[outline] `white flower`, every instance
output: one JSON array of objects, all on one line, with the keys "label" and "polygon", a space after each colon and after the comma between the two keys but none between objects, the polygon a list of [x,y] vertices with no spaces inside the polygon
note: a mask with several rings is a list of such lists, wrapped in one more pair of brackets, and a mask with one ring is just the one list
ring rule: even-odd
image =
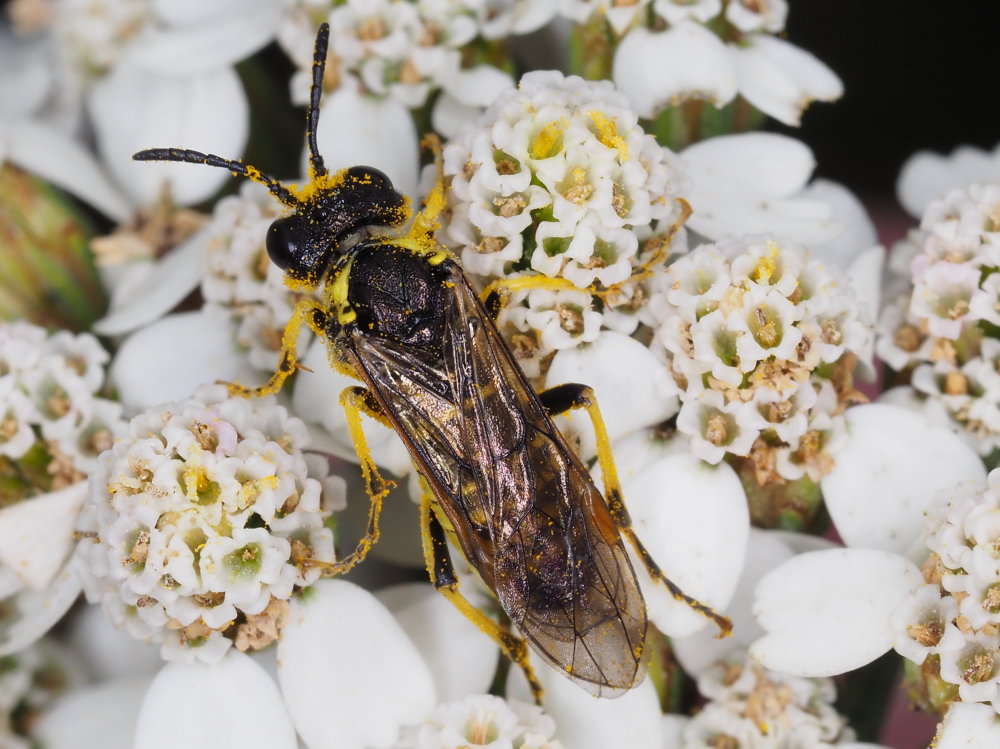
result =
[{"label": "white flower", "polygon": [[[644,309],[648,294],[644,281],[637,281],[653,258],[665,253],[674,233],[682,179],[671,154],[643,132],[623,96],[607,82],[589,82],[550,71],[525,74],[518,88],[499,98],[475,125],[447,144],[444,151],[444,173],[451,178],[450,209],[438,238],[461,253],[464,268],[485,282],[523,272],[558,279],[552,286],[511,295],[500,322],[519,362],[536,382],[543,378],[554,354],[585,343],[598,342],[607,328],[629,334],[650,317]],[[601,307],[590,297],[601,296]]]},{"label": "white flower", "polygon": [[63,331],[52,334],[27,322],[0,323],[0,460],[4,463],[5,481],[0,497],[0,602],[5,610],[0,618],[0,654],[17,651],[39,638],[62,617],[80,590],[65,564],[74,544],[73,533],[85,492],[84,479],[96,465],[97,456],[125,431],[121,406],[97,396],[104,383],[104,366],[109,356],[97,340],[88,334],[76,335]]},{"label": "white flower", "polygon": [[407,749],[447,749],[464,745],[516,749],[562,749],[563,744],[553,738],[556,727],[554,721],[534,705],[484,694],[469,696],[458,702],[446,703],[437,707],[416,731],[416,737],[401,745]]},{"label": "white flower", "polygon": [[1000,169],[1000,146],[990,152],[971,146],[962,146],[946,156],[926,151],[920,151],[914,154],[904,163],[897,180],[896,191],[900,202],[912,216],[920,217],[931,203],[952,190],[964,188],[974,183],[994,181]]},{"label": "white flower", "polygon": [[788,11],[788,5],[786,0],[765,0],[761,2],[757,0],[739,0],[728,4],[726,10],[726,18],[743,33],[761,30],[776,33],[783,30]]},{"label": "white flower", "polygon": [[40,117],[54,109],[69,129],[80,130],[81,110],[86,109],[103,160],[120,183],[125,186],[134,204],[148,204],[159,198],[164,185],[169,183],[173,199],[186,205],[211,196],[226,175],[176,166],[163,163],[143,170],[134,170],[130,155],[143,147],[192,141],[184,134],[197,133],[202,150],[226,153],[241,150],[247,136],[246,97],[231,65],[268,43],[278,14],[271,0],[257,0],[244,4],[238,14],[219,4],[155,3],[144,0],[109,0],[98,3],[70,0],[50,5],[50,13],[42,25],[49,78],[44,96],[37,97],[31,113]]},{"label": "white flower", "polygon": [[993,219],[1000,204],[1000,185],[973,184],[961,190],[954,190],[926,207],[920,230],[911,232],[909,240],[894,249],[901,254],[896,266],[909,260],[908,282],[881,312],[876,350],[885,361],[898,370],[913,367],[912,386],[926,400],[933,413],[939,413],[984,456],[1000,445],[1000,377],[996,373],[996,363],[1000,356],[1000,342],[992,332],[1000,322],[1000,281],[992,270],[1000,265],[1000,235]]},{"label": "white flower", "polygon": [[842,186],[823,180],[808,181],[815,167],[814,155],[804,143],[783,135],[756,132],[708,138],[685,149],[680,156],[688,171],[690,188],[685,196],[694,209],[688,226],[711,240],[764,232],[804,244],[817,256],[846,270],[857,257],[877,243],[874,226],[858,200]]},{"label": "white flower", "polygon": [[560,13],[579,24],[584,23],[594,16],[605,16],[613,30],[620,35],[643,18],[650,0],[637,0],[636,2],[622,3],[615,0],[560,0]]},{"label": "white flower", "polygon": [[[671,156],[639,128],[636,115],[609,83],[587,82],[550,71],[525,74],[518,88],[497,99],[476,126],[468,129],[445,147],[445,173],[453,178],[450,197],[458,218],[444,227],[441,235],[445,242],[461,249],[467,263],[471,251],[486,252],[494,258],[518,234],[537,248],[529,258],[533,268],[549,276],[565,276],[582,289],[599,280],[609,286],[627,277],[630,265],[640,261],[634,241],[623,229],[636,233],[642,241],[655,231],[657,222],[672,217],[679,179]],[[495,276],[509,269],[489,266]],[[550,217],[536,215],[550,205]],[[486,242],[486,238],[504,238],[508,242]]]},{"label": "white flower", "polygon": [[637,112],[643,117],[652,118],[662,109],[688,99],[704,99],[719,108],[731,101],[737,93],[737,77],[727,47],[715,34],[699,23],[683,20],[665,31],[656,32],[643,28],[635,28],[623,39],[615,54],[612,78],[621,91],[626,94]]},{"label": "white flower", "polygon": [[42,640],[32,646],[15,654],[0,658],[0,745],[5,749],[30,749],[35,738],[35,724],[41,711],[45,709],[63,692],[78,686],[84,677],[71,654],[51,640]]},{"label": "white flower", "polygon": [[274,405],[226,398],[224,388],[217,386],[202,390],[195,398],[151,411],[131,421],[128,438],[119,440],[94,471],[84,524],[94,539],[79,546],[79,560],[89,599],[102,602],[111,619],[137,637],[164,643],[163,654],[167,658],[218,661],[233,642],[242,650],[262,647],[277,638],[286,620],[289,596],[316,581],[321,571],[309,561],[333,562],[333,536],[324,523],[334,497],[322,498],[324,476],[312,477],[300,452],[305,438],[304,425]]},{"label": "white flower", "polygon": [[717,463],[727,454],[752,457],[760,480],[796,480],[806,473],[815,481],[829,471],[842,441],[844,404],[855,398],[852,385],[821,373],[824,365],[853,367],[856,355],[866,351],[871,334],[864,310],[854,300],[849,282],[834,269],[812,259],[793,244],[763,237],[750,237],[712,245],[703,245],[670,265],[667,271],[662,296],[656,307],[660,321],[654,346],[663,350],[682,393],[678,429],[692,438],[692,449],[707,462]]},{"label": "white flower", "polygon": [[[953,483],[951,491],[929,510],[921,547],[912,557],[920,561],[930,549],[932,555],[919,570],[913,562],[895,553],[869,548],[838,549],[807,554],[779,566],[758,585],[754,613],[768,634],[752,645],[751,654],[767,666],[805,675],[831,675],[863,665],[891,647],[920,665],[933,655],[932,669],[921,671],[922,677],[956,684],[960,699],[971,702],[990,701],[996,706],[1000,678],[996,655],[998,651],[993,600],[1000,576],[993,552],[978,554],[977,548],[994,548],[1000,529],[994,518],[1000,495],[1000,474],[993,472],[987,489],[970,489],[970,484]],[[936,493],[933,487],[922,486],[917,496],[903,486],[896,489],[915,500],[909,508],[899,508],[879,539],[879,513],[871,513],[867,545],[889,549],[909,550],[914,543],[895,536],[913,526]],[[829,508],[842,534],[850,543],[856,521],[840,523],[845,508],[841,502]],[[948,692],[931,684],[929,708],[944,712]],[[918,450],[910,459],[924,460],[941,449],[939,441],[932,451]],[[853,457],[837,470],[860,468]],[[955,481],[954,458],[945,457],[941,465],[952,463],[951,478]],[[870,499],[861,496],[860,501],[872,507]],[[897,478],[905,468],[893,468]]]},{"label": "white flower", "polygon": [[832,679],[808,679],[768,670],[747,661],[745,655],[732,655],[703,672],[698,679],[698,689],[709,701],[696,715],[684,724],[684,747],[708,747],[728,739],[737,742],[738,746],[773,747],[795,746],[830,747],[853,739],[853,732],[846,726],[846,719],[832,707],[836,692]]},{"label": "white flower", "polygon": [[361,87],[379,99],[389,99],[407,108],[423,107],[431,94],[441,90],[432,115],[436,126],[448,135],[457,130],[460,122],[477,113],[512,82],[508,74],[488,64],[469,66],[463,59],[463,50],[476,38],[496,39],[512,33],[529,33],[547,22],[554,11],[554,0],[538,2],[481,0],[477,2],[382,0],[351,0],[346,3],[311,3],[299,1],[289,2],[277,38],[301,71],[292,81],[293,97],[298,103],[306,103],[312,58],[307,53],[314,25],[325,14],[331,28],[327,83],[332,89]]},{"label": "white flower", "polygon": [[[653,8],[670,23],[665,31],[652,31],[642,26],[630,29],[616,50],[613,69],[613,81],[628,95],[637,111],[644,117],[653,118],[663,109],[691,99],[706,99],[717,108],[723,107],[739,94],[759,110],[788,125],[798,125],[801,114],[813,100],[832,101],[843,95],[843,85],[837,76],[824,64],[809,53],[768,33],[781,31],[787,12],[786,0],[750,3],[728,2],[725,14],[727,22],[741,32],[734,40],[725,42],[704,24],[710,12],[721,9],[718,3],[681,3],[659,0]],[[641,3],[628,6],[633,13]],[[609,13],[609,22],[615,27],[615,20]]]}]

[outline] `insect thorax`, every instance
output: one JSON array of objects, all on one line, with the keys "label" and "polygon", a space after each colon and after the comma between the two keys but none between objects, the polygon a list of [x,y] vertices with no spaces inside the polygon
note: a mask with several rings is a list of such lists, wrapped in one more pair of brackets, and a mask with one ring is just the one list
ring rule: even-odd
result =
[{"label": "insect thorax", "polygon": [[444,287],[449,275],[449,263],[428,263],[428,258],[401,246],[390,243],[369,242],[353,247],[350,265],[346,270],[346,301],[355,316],[353,321],[362,332],[421,348],[438,346],[444,331]]}]

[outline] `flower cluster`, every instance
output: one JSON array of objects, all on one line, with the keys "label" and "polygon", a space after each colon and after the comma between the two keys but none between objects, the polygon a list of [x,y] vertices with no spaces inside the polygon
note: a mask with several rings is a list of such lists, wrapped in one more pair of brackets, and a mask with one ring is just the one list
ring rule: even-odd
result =
[{"label": "flower cluster", "polygon": [[1000,337],[996,332],[1000,323],[1000,197],[1000,184],[974,184],[927,205],[919,231],[911,233],[908,243],[896,248],[902,262],[909,260],[910,285],[885,308],[880,320],[876,352],[895,370],[912,369],[911,385],[937,409],[944,411],[983,456],[1000,447]]},{"label": "flower cluster", "polygon": [[0,657],[0,746],[4,749],[28,749],[35,745],[29,738],[33,722],[41,711],[58,695],[81,680],[78,670],[63,650],[50,641],[43,640],[33,646],[12,655]]},{"label": "flower cluster", "polygon": [[708,462],[717,463],[727,455],[750,457],[759,483],[798,479],[806,475],[815,482],[832,468],[832,455],[846,436],[842,412],[847,405],[862,398],[853,386],[852,374],[860,352],[864,351],[871,333],[846,277],[831,267],[811,259],[798,245],[767,238],[749,238],[701,246],[668,267],[661,289],[651,303],[661,319],[653,345],[665,353],[668,365],[682,391],[677,428],[691,438],[692,452]]},{"label": "flower cluster", "polygon": [[769,0],[753,2],[742,0],[726,3],[724,12],[721,0],[641,0],[631,3],[622,3],[611,0],[562,0],[562,14],[581,24],[598,15],[605,15],[614,29],[620,34],[643,20],[652,4],[652,11],[665,22],[673,24],[689,19],[704,23],[721,16],[730,24],[745,33],[760,31],[779,33],[784,29],[788,8],[786,0]]},{"label": "flower cluster", "polygon": [[396,745],[398,749],[447,749],[451,747],[489,747],[499,749],[563,749],[562,743],[553,738],[556,726],[552,718],[544,714],[541,707],[490,695],[472,695],[460,701],[443,704],[436,708],[421,727],[403,732],[411,734]]},{"label": "flower cluster", "polygon": [[80,522],[92,540],[78,547],[88,598],[101,602],[114,622],[139,638],[162,642],[164,658],[215,661],[233,644],[242,650],[261,647],[277,639],[286,617],[289,596],[319,578],[320,565],[334,561],[333,533],[326,525],[330,497],[320,480],[326,473],[317,465],[310,470],[301,451],[306,440],[305,425],[274,404],[227,397],[222,386],[202,388],[194,398],[148,411],[129,422],[128,435],[102,456],[91,478],[91,493]]},{"label": "flower cluster", "polygon": [[208,229],[209,237],[206,249],[206,267],[200,286],[208,310],[221,313],[232,320],[236,326],[236,339],[239,345],[247,350],[249,363],[255,368],[270,372],[276,369],[284,325],[291,316],[296,295],[284,285],[282,271],[270,261],[264,242],[270,223],[279,216],[280,207],[266,189],[249,181],[241,187],[239,196],[230,196],[220,200],[216,206]]},{"label": "flower cluster", "polygon": [[466,271],[490,279],[530,271],[558,280],[549,287],[514,292],[501,323],[515,329],[510,338],[522,364],[532,376],[547,353],[594,340],[601,327],[635,327],[636,321],[617,321],[614,306],[630,307],[638,293],[634,286],[616,290],[617,296],[609,302],[606,316],[592,307],[590,289],[616,287],[628,281],[649,256],[660,251],[659,233],[670,229],[679,207],[679,168],[673,156],[642,130],[626,99],[608,82],[589,82],[550,71],[525,74],[517,88],[500,97],[476,124],[448,143],[444,152],[444,171],[451,180],[449,218],[439,237],[459,252]]},{"label": "flower cluster", "polygon": [[[991,702],[996,711],[1000,712],[1000,543],[1000,473],[990,473],[988,487],[973,494],[956,497],[931,509],[928,514],[925,540],[932,554],[922,568],[926,584],[918,588],[892,618],[896,634],[894,646],[899,653],[921,667],[925,693],[927,679],[945,683],[933,691],[938,698],[968,702]],[[929,708],[939,710],[942,706],[924,698]]]},{"label": "flower cluster", "polygon": [[711,747],[755,747],[759,749],[786,747],[826,747],[853,741],[853,732],[847,727],[845,718],[834,709],[835,689],[832,680],[803,678],[769,670],[735,657],[711,667],[698,680],[699,691],[710,700],[683,728],[683,744],[686,749],[707,749]]},{"label": "flower cluster", "polygon": [[108,354],[93,335],[61,331],[50,335],[44,329],[25,322],[1,322],[0,327],[0,473],[3,483],[0,493],[0,508],[39,493],[63,488],[83,479],[92,468],[99,453],[110,447],[115,438],[125,430],[119,404],[96,396],[104,383]]},{"label": "flower cluster", "polygon": [[[479,37],[489,40],[533,31],[548,21],[555,11],[553,0],[511,2],[435,0],[349,0],[344,3],[334,3],[329,0],[290,0],[285,21],[278,33],[279,42],[304,72],[310,69],[312,60],[308,53],[311,37],[318,21],[328,21],[331,29],[330,46],[332,53],[326,71],[328,88],[337,88],[349,80],[371,94],[392,98],[411,108],[423,107],[432,92],[441,89],[462,104],[474,105],[480,94],[461,76],[468,63],[463,57],[463,49]],[[293,86],[304,94],[307,86]]]},{"label": "flower cluster", "polygon": [[[641,117],[655,118],[659,112],[689,100],[707,100],[719,109],[741,98],[761,112],[789,125],[798,125],[803,110],[814,100],[831,101],[842,95],[843,85],[834,73],[814,56],[781,38],[789,8],[786,0],[735,0],[725,3],[715,0],[643,0],[631,3],[619,3],[606,0],[564,0],[563,12],[581,23],[604,18],[621,40],[614,58],[613,80],[626,92]],[[662,72],[656,76],[647,73],[654,68]],[[693,132],[681,139],[688,142]]]}]

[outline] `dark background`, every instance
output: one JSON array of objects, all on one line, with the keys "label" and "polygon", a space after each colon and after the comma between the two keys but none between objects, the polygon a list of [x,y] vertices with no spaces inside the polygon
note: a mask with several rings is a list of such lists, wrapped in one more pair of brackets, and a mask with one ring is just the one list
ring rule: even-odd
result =
[{"label": "dark background", "polygon": [[774,128],[803,139],[814,151],[818,162],[817,175],[842,182],[864,197],[894,204],[894,186],[900,168],[908,156],[921,148],[949,154],[957,145],[970,144],[990,150],[1000,142],[1000,7],[994,0],[960,0],[932,2],[904,0],[790,0],[787,39],[814,54],[833,69],[845,83],[845,94],[837,103],[815,103],[804,115],[802,128]]}]

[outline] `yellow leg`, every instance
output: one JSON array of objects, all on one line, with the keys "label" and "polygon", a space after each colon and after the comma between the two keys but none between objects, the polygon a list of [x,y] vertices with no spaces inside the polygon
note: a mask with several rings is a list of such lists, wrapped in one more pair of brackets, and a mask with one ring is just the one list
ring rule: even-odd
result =
[{"label": "yellow leg", "polygon": [[529,275],[513,277],[503,277],[496,279],[487,285],[480,294],[480,299],[495,321],[506,305],[511,293],[518,291],[543,288],[555,291],[572,291],[592,293],[589,289],[580,289],[565,278],[540,275]]},{"label": "yellow leg", "polygon": [[648,277],[654,273],[657,266],[662,264],[668,257],[671,244],[677,233],[693,212],[688,202],[682,198],[678,198],[680,210],[677,220],[664,232],[657,237],[655,247],[647,258],[633,270],[629,278],[598,293],[604,296],[616,292],[625,286]]},{"label": "yellow leg", "polygon": [[430,149],[434,156],[437,172],[437,178],[434,186],[424,201],[424,207],[415,217],[409,236],[419,242],[433,241],[433,235],[439,227],[439,217],[446,205],[446,188],[443,167],[442,145],[440,139],[435,135],[426,135],[421,144]]},{"label": "yellow leg", "polygon": [[586,409],[594,428],[599,463],[601,467],[606,499],[609,510],[619,530],[632,545],[651,578],[663,585],[675,599],[683,602],[700,614],[713,621],[720,629],[719,638],[731,635],[732,623],[728,618],[719,614],[709,606],[686,594],[662,572],[636,534],[623,500],[622,493],[606,429],[592,389],[588,386],[576,384],[567,384],[555,387],[540,393],[539,397],[550,415],[578,408]]},{"label": "yellow leg", "polygon": [[359,459],[366,491],[370,499],[369,517],[366,532],[358,542],[355,550],[335,563],[309,561],[309,565],[323,568],[327,575],[342,575],[364,560],[372,547],[378,540],[380,533],[379,522],[384,498],[396,484],[392,481],[382,478],[373,460],[365,438],[361,422],[361,412],[366,413],[383,422],[385,418],[371,399],[367,390],[359,386],[346,388],[341,394],[340,401],[346,412],[348,426],[354,447]]},{"label": "yellow leg", "polygon": [[251,387],[235,382],[223,382],[231,395],[243,397],[261,397],[276,393],[282,386],[285,380],[300,366],[296,355],[297,341],[300,329],[304,324],[308,325],[319,338],[324,335],[322,324],[326,314],[321,304],[314,300],[309,299],[298,302],[283,332],[278,368],[265,385],[258,387]]},{"label": "yellow leg", "polygon": [[678,199],[680,206],[679,217],[669,228],[658,237],[656,245],[647,258],[633,270],[629,278],[619,283],[606,287],[595,284],[582,289],[563,277],[551,277],[543,275],[528,275],[513,277],[501,277],[488,284],[481,293],[480,298],[495,320],[506,303],[507,299],[512,292],[542,288],[554,291],[584,291],[598,296],[604,299],[618,295],[623,287],[648,277],[666,260],[674,237],[691,214],[691,207],[684,199]]},{"label": "yellow leg", "polygon": [[460,591],[459,583],[452,564],[444,531],[433,511],[430,495],[424,494],[421,504],[421,531],[425,560],[429,576],[436,589],[446,597],[457,609],[495,642],[509,659],[521,668],[528,682],[535,702],[541,704],[543,690],[528,659],[528,649],[524,640],[518,637],[488,617],[471,603]]}]

